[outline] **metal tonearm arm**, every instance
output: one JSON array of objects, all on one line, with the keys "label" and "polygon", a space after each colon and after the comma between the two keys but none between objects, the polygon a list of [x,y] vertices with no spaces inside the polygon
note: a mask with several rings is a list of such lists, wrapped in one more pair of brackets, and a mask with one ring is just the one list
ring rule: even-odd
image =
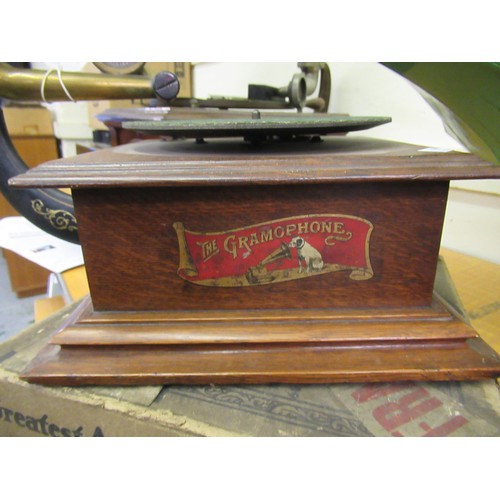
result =
[{"label": "metal tonearm arm", "polygon": [[166,71],[158,73],[154,76],[133,75],[127,76],[119,75],[99,74],[51,70],[47,71],[15,68],[5,63],[0,63],[0,97],[18,101],[67,101],[72,99],[76,101],[87,100],[130,99],[160,98],[167,100],[175,98],[179,90],[179,83],[174,74]]}]

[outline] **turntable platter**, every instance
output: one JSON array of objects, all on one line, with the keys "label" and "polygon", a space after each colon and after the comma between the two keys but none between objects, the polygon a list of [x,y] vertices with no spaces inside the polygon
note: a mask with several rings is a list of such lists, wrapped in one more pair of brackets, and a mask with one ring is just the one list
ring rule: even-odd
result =
[{"label": "turntable platter", "polygon": [[252,139],[265,139],[271,137],[285,138],[299,136],[319,136],[333,134],[342,134],[369,129],[373,127],[391,122],[391,117],[348,116],[329,114],[289,114],[278,116],[268,116],[257,111],[253,113],[251,117],[199,118],[187,120],[169,119],[159,120],[127,121],[123,123],[123,128],[146,133],[150,135],[154,134],[178,138],[242,137]]}]

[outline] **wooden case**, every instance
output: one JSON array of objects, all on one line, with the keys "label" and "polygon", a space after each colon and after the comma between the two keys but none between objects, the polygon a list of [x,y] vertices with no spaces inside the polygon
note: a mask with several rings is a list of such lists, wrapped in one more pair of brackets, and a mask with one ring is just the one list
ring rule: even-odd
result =
[{"label": "wooden case", "polygon": [[268,144],[258,149],[239,140],[215,140],[202,144],[191,141],[145,141],[45,164],[13,181],[14,186],[71,187],[92,299],[83,304],[73,324],[58,334],[24,374],[26,381],[60,384],[211,383],[323,382],[472,379],[500,375],[498,358],[483,346],[476,333],[432,292],[450,179],[499,178],[499,169],[465,153],[430,153],[417,146],[363,138],[332,137],[317,143]]}]

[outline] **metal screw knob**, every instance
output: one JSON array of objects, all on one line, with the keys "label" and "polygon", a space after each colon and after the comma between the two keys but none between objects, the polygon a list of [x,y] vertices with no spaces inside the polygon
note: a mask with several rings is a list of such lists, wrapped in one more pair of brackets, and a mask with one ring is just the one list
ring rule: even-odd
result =
[{"label": "metal screw knob", "polygon": [[166,100],[172,99],[176,97],[180,89],[180,85],[178,80],[175,74],[167,71],[163,71],[157,74],[156,74],[153,80],[153,89],[157,97]]}]

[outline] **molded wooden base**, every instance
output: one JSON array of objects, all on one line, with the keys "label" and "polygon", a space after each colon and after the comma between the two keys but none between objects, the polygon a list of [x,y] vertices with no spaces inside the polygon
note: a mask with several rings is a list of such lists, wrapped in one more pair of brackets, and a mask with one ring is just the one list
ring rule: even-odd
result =
[{"label": "molded wooden base", "polygon": [[500,376],[500,359],[477,335],[474,330],[444,307],[436,298],[432,307],[388,310],[328,310],[280,311],[217,311],[183,314],[178,312],[138,313],[94,313],[89,300],[83,302],[71,325],[55,336],[50,343],[26,369],[21,378],[30,382],[65,385],[197,384],[374,382],[418,380],[469,380]]}]

